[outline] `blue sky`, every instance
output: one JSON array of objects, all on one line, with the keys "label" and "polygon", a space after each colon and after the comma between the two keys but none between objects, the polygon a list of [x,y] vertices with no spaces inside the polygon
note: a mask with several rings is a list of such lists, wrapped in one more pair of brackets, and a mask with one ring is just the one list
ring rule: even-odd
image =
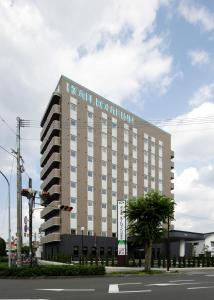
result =
[{"label": "blue sky", "polygon": [[[129,110],[147,120],[153,120],[172,135],[172,147],[175,152],[175,187],[176,213],[175,228],[182,230],[208,232],[214,230],[214,161],[213,157],[214,149],[213,129],[214,113],[214,3],[208,0],[150,0],[138,0],[134,2],[127,0],[91,0],[89,5],[87,0],[38,1],[16,0],[9,0],[0,2],[0,117],[15,130],[17,116],[26,119],[34,119],[38,123],[61,74],[70,78]],[[21,145],[27,173],[33,178],[35,188],[39,190],[39,158],[39,128],[23,128]],[[11,172],[12,159],[6,152],[0,150],[0,169],[11,178],[12,197],[13,235],[15,232],[16,219],[15,164]],[[7,237],[7,208],[5,182],[1,178],[0,183],[1,194],[0,205],[0,236]],[[1,129],[0,144],[8,150],[15,147],[15,135],[0,118]],[[40,223],[38,209],[34,215],[35,232]],[[27,184],[27,175],[24,174],[23,186]],[[25,201],[23,214],[27,214],[27,206]]]}]

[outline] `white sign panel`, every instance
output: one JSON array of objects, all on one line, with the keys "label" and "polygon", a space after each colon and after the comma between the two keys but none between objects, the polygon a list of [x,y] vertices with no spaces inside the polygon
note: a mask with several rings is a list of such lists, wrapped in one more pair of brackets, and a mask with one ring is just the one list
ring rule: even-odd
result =
[{"label": "white sign panel", "polygon": [[118,224],[118,230],[117,234],[118,238],[118,255],[125,255],[127,254],[126,247],[126,224],[125,211],[126,201],[124,200],[119,200],[118,203],[118,214],[117,218]]}]

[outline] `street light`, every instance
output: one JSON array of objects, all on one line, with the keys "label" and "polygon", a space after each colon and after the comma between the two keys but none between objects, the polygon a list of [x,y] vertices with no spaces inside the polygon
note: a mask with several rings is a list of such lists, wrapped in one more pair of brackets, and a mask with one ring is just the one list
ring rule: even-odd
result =
[{"label": "street light", "polygon": [[83,255],[83,233],[85,229],[84,227],[81,227],[82,237],[82,257]]},{"label": "street light", "polygon": [[8,187],[8,265],[10,269],[11,266],[11,221],[10,204],[10,184],[6,176],[0,171],[0,173],[5,179],[7,183]]}]

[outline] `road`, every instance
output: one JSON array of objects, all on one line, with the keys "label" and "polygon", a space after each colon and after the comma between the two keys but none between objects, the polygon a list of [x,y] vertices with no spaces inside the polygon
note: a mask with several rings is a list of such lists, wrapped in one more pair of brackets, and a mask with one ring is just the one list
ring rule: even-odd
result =
[{"label": "road", "polygon": [[179,274],[168,274],[140,276],[109,277],[77,278],[45,279],[0,279],[0,300],[4,299],[58,299],[69,300],[73,299],[88,300],[105,300],[109,299],[126,300],[132,297],[136,300],[152,300],[156,299],[161,300],[179,300],[184,299],[193,300],[214,300],[214,271],[196,271]]}]

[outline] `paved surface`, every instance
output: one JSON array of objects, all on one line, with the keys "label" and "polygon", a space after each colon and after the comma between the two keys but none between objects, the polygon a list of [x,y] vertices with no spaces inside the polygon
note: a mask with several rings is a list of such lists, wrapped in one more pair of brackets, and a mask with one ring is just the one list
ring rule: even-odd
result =
[{"label": "paved surface", "polygon": [[12,279],[0,279],[0,299],[61,299],[65,300],[78,299],[96,300],[114,299],[125,300],[131,297],[136,300],[144,300],[145,299],[152,300],[156,299],[161,300],[178,300],[182,299],[195,300],[214,300],[214,271],[206,271],[208,270],[198,271],[194,271],[177,274],[150,275],[144,276],[104,277],[60,279],[24,279],[20,280]]}]

